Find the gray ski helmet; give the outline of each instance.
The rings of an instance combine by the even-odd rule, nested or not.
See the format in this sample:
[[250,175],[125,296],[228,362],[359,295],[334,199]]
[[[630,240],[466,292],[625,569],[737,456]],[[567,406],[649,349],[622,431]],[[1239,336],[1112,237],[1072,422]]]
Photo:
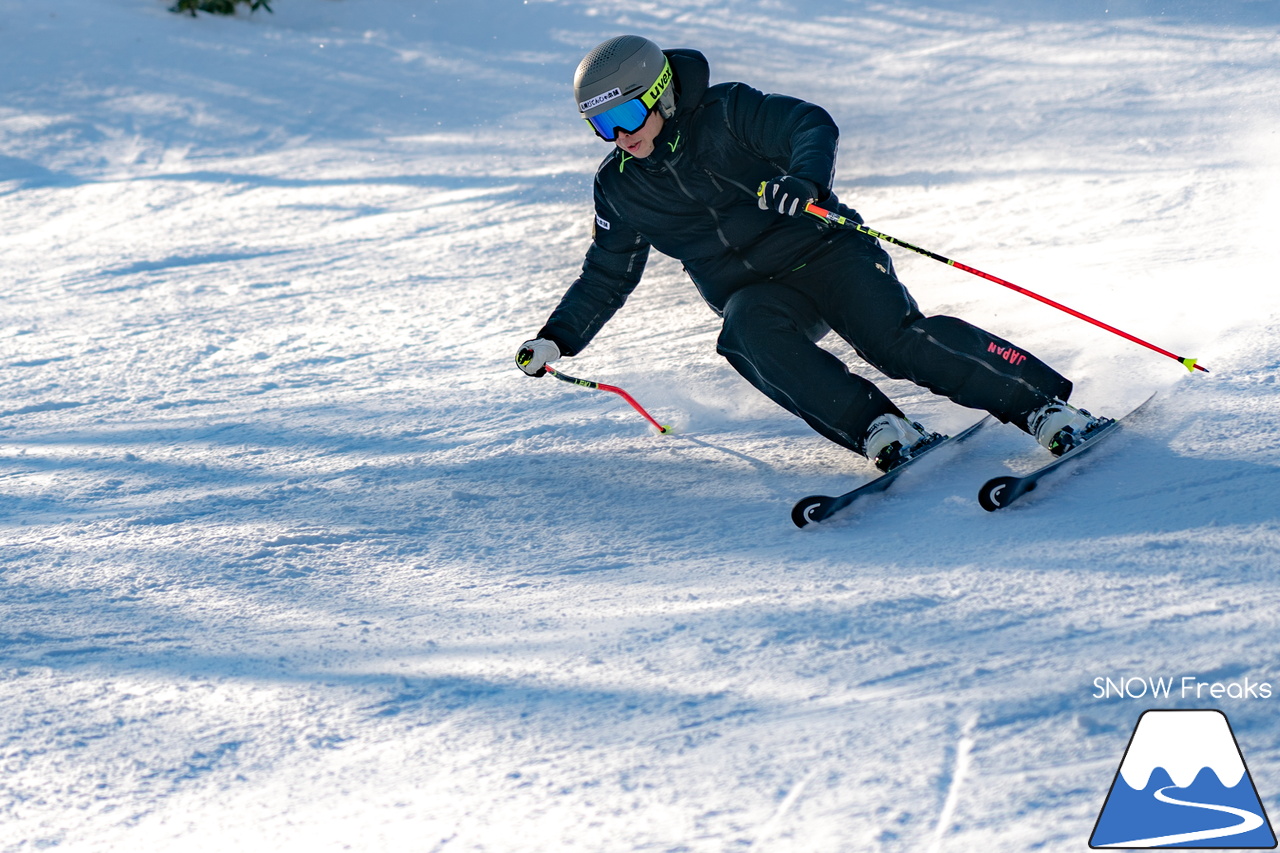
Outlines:
[[574,80],[574,93],[580,114],[588,120],[631,99],[643,98],[646,107],[657,109],[664,118],[670,118],[675,113],[675,95],[670,66],[658,45],[640,36],[622,35],[605,41],[589,52],[578,66]]

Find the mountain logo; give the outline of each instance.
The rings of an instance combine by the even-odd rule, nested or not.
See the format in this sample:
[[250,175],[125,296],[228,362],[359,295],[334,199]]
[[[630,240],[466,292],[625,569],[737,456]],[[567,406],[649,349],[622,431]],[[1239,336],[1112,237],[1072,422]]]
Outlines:
[[1133,848],[1274,849],[1278,844],[1226,716],[1217,710],[1148,710],[1140,716],[1096,823],[1089,845],[1093,849]]

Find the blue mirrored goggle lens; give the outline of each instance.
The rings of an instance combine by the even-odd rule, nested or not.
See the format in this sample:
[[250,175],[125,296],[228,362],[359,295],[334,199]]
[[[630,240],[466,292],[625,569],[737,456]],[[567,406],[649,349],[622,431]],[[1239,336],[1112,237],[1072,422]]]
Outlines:
[[626,133],[633,133],[643,127],[650,109],[637,97],[587,120],[597,134],[606,141],[613,141],[616,137],[615,129],[619,128]]

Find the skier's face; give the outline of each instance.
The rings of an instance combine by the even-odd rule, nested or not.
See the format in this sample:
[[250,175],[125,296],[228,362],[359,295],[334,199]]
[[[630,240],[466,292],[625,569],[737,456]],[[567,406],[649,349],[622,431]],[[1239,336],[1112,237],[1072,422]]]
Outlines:
[[655,147],[654,141],[663,128],[665,121],[657,109],[651,111],[644,124],[634,133],[619,132],[615,144],[629,155],[643,159],[653,153]]

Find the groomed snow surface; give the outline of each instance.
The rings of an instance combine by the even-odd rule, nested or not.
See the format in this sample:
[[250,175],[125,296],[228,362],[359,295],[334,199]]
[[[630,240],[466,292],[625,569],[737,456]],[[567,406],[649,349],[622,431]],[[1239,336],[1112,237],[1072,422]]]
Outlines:
[[[1218,708],[1228,715],[1265,806],[1280,813],[1279,446],[1280,11],[1274,2],[727,0],[274,0],[275,14],[180,17],[162,0],[0,1],[0,457],[0,851],[1007,851],[1084,849],[1137,717],[1148,707]],[[963,315],[1045,358],[1076,380],[1078,404],[1114,415],[1159,391],[1150,413],[1009,511],[988,515],[975,502],[981,482],[1046,458],[1025,434],[1000,425],[845,517],[801,532],[787,517],[796,498],[849,488],[872,470],[760,396],[713,353],[718,324],[674,261],[655,257],[640,291],[567,372],[624,387],[676,432],[660,436],[615,396],[524,377],[511,362],[577,272],[590,230],[590,175],[606,149],[574,115],[570,83],[575,64],[593,44],[626,31],[706,52],[715,80],[737,79],[825,104],[844,130],[837,191],[876,228],[1015,281],[1210,367],[1204,375],[988,282],[896,249],[899,272],[928,312]],[[1270,697],[1094,698],[1104,676],[1272,685]],[[912,386],[879,378],[908,413],[936,429],[957,430],[977,416]]]

